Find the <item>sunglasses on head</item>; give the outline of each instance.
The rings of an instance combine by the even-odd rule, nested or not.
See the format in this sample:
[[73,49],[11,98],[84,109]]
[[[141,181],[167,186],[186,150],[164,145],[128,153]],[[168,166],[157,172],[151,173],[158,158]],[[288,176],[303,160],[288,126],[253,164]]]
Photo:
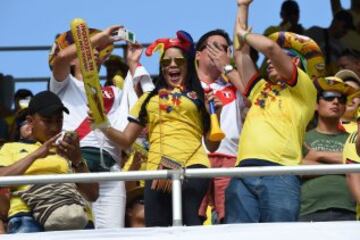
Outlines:
[[172,61],[174,61],[177,66],[180,67],[184,65],[186,61],[184,57],[177,57],[173,58],[162,58],[160,61],[160,65],[163,67],[167,67],[171,65]]
[[321,99],[326,100],[324,101],[330,102],[334,101],[335,97],[337,99],[340,104],[346,104],[347,100],[347,97],[346,96],[339,93],[331,92],[323,92],[321,95]]

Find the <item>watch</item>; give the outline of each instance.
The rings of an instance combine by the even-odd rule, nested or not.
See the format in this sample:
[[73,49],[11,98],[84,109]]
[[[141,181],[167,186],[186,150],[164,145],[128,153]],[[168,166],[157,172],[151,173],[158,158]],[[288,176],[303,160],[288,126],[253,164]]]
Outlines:
[[232,65],[228,64],[224,66],[223,71],[224,75],[226,75],[230,73],[230,72],[234,70],[234,67]]

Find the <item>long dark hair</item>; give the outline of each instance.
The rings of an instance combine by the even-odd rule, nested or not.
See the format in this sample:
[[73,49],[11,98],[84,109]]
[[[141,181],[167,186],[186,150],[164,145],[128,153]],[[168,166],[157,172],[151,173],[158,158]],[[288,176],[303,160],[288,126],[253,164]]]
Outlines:
[[[200,111],[204,128],[204,133],[208,132],[210,128],[210,118],[205,106],[204,96],[204,92],[200,82],[197,75],[195,68],[194,54],[189,54],[183,51],[179,48],[184,56],[186,60],[187,66],[187,75],[185,79],[185,91],[192,91],[196,92],[201,104],[198,105],[199,111]],[[161,65],[159,68],[159,80],[155,83],[155,87],[146,98],[143,103],[140,110],[139,116],[139,120],[141,124],[145,126],[148,120],[147,117],[147,113],[146,108],[148,103],[153,96],[157,95],[159,90],[168,86],[162,72]],[[163,55],[160,57],[163,58]]]

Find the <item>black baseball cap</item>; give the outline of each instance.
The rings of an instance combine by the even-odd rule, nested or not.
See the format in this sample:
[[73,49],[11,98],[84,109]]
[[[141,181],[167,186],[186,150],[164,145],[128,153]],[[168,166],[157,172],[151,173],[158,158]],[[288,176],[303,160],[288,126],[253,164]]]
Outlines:
[[68,114],[69,114],[69,110],[65,107],[59,97],[54,93],[50,91],[42,91],[35,95],[31,100],[28,107],[29,114],[32,115],[36,113],[44,117],[49,117],[55,113],[59,111],[63,111]]

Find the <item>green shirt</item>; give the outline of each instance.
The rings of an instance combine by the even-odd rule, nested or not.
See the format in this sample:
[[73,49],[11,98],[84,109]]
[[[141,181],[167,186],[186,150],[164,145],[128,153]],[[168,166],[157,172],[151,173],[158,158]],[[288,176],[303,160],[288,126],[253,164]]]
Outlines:
[[[348,189],[345,176],[343,175],[326,175],[320,176],[308,180],[304,180],[301,189],[301,206],[300,215],[302,216],[322,210],[333,208],[344,209],[355,212],[355,203]],[[326,134],[320,133],[315,130],[311,130],[305,134],[305,144],[314,150],[321,151],[342,152],[343,146],[349,134],[345,132],[336,134]],[[304,148],[304,156],[306,156],[307,152]]]

